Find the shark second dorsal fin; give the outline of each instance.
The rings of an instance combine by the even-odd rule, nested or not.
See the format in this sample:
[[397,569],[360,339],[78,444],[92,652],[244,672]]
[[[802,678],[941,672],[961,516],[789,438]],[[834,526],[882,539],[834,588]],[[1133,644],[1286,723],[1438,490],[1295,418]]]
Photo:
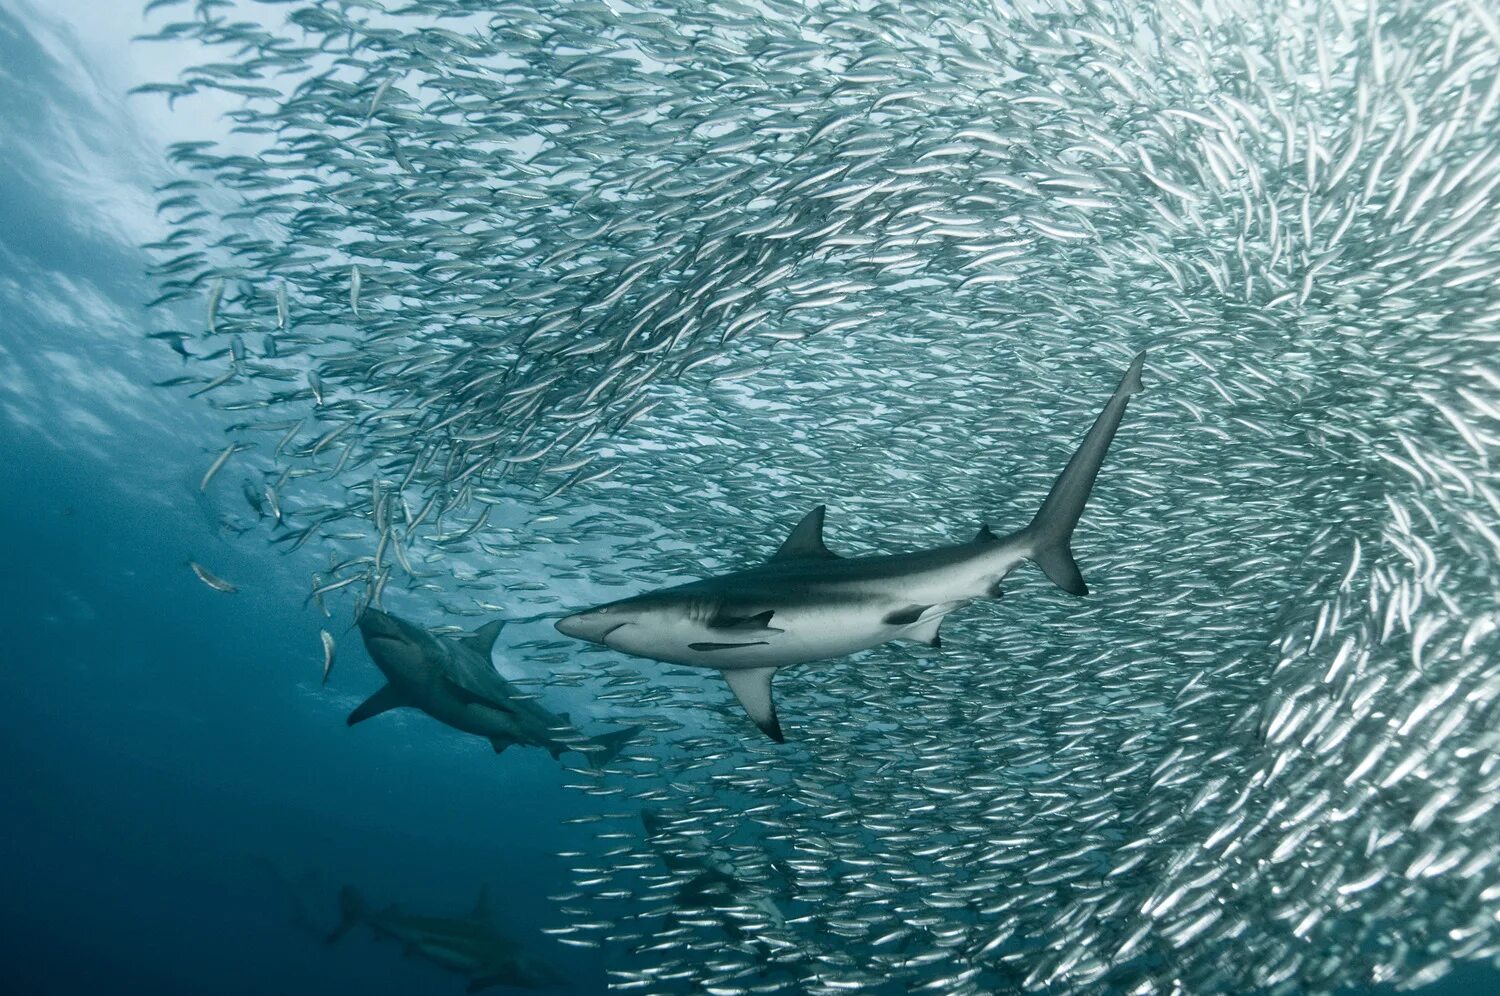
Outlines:
[[771,558],[771,562],[795,559],[818,558],[834,558],[838,556],[828,550],[823,541],[822,532],[826,510],[826,505],[819,505],[806,514]]
[[505,620],[495,620],[478,629],[474,633],[457,638],[459,642],[481,654],[485,659],[491,657],[494,645],[505,624]]
[[997,540],[998,538],[992,531],[987,523],[982,523],[973,541],[975,543],[989,543]]
[[772,692],[772,679],[777,669],[772,667],[728,669],[721,672],[732,690],[751,719],[765,734],[778,743],[785,742],[776,712]]
[[490,921],[493,917],[493,913],[489,898],[488,885],[484,884],[481,888],[475,904],[470,915],[471,920]]

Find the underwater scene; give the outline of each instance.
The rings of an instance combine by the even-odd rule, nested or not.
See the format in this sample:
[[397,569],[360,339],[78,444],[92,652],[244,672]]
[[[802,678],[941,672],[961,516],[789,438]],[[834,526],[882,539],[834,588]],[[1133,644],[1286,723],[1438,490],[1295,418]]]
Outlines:
[[1500,4],[1480,0],[0,0],[0,612],[0,993],[81,993],[1246,994],[1500,993]]

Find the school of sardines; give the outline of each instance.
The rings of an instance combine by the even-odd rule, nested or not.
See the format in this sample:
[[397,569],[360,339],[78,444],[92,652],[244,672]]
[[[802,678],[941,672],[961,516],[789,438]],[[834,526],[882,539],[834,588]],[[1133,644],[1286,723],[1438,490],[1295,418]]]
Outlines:
[[1094,594],[1074,601],[1024,567],[1007,598],[954,616],[938,649],[908,643],[786,673],[777,684],[787,744],[760,737],[720,682],[514,625],[499,648],[544,699],[569,687],[592,703],[592,721],[643,727],[618,758],[571,778],[596,803],[597,845],[576,853],[563,942],[604,949],[615,988],[648,992],[1320,992],[1388,981],[1411,989],[1500,949],[1500,224],[1500,15],[1483,0],[1160,3],[693,0],[155,0],[151,37],[203,48],[202,64],[146,91],[229,101],[230,138],[173,145],[154,274],[185,372],[167,383],[236,421],[202,485],[245,494],[235,520],[318,562],[311,599],[342,616],[370,605],[467,630],[481,617],[535,618],[765,559],[808,507],[829,504],[828,545],[847,556],[933,546],[992,523],[1023,526],[1131,355],[1151,347],[1146,377],[1073,543]]

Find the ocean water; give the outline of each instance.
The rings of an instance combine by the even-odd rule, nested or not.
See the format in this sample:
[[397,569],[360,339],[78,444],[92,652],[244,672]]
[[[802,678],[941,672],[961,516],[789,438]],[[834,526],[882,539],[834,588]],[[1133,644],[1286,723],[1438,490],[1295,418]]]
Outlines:
[[[1500,14],[1490,5],[1287,5],[1262,18],[1233,7],[746,5],[264,3],[132,5],[0,1],[0,529],[10,561],[0,580],[7,643],[0,689],[0,990],[18,993],[463,992],[470,975],[359,923],[331,944],[345,886],[379,907],[459,921],[487,894],[486,932],[552,966],[559,992],[1429,992],[1500,992],[1496,700],[1500,692],[1494,474],[1500,383],[1494,356]],[[916,548],[1024,525],[1132,354],[1146,348],[1146,372],[1074,544],[1092,595],[1073,601],[1025,567],[1000,601],[955,613],[937,650],[901,643],[777,678],[784,746],[762,738],[713,673],[637,660],[560,637],[550,620],[567,610],[764,559],[813,505],[829,504],[828,544],[857,555]],[[500,616],[499,670],[590,734],[639,724],[641,736],[600,773],[572,754],[490,746],[407,709],[349,728],[344,717],[382,683],[353,622],[370,601],[426,627],[470,630]],[[285,63],[257,69],[280,96],[224,92],[196,65],[245,65],[250,22],[285,35]],[[175,98],[131,89],[184,78],[200,91]],[[214,162],[173,143],[219,141]],[[337,643],[326,686],[320,630]],[[591,45],[631,62],[590,64]],[[190,563],[235,586],[214,591]]]

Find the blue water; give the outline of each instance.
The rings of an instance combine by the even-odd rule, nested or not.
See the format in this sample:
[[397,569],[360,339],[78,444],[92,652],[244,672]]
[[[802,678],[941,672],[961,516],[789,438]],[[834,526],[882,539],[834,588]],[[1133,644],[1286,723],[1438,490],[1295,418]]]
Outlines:
[[[498,760],[485,745],[412,714],[348,730],[343,717],[381,682],[354,635],[302,603],[314,551],[284,556],[253,535],[239,540],[225,522],[244,513],[232,475],[200,496],[197,479],[223,443],[224,418],[147,385],[181,371],[171,350],[142,336],[154,326],[143,310],[145,257],[132,246],[157,233],[131,231],[122,204],[149,218],[153,138],[120,109],[107,74],[80,74],[88,48],[58,49],[56,30],[30,7],[0,1],[0,433],[3,642],[0,682],[0,991],[11,993],[394,993],[462,991],[463,980],[358,930],[332,947],[321,936],[336,921],[336,889],[352,883],[378,904],[397,902],[417,913],[463,913],[487,884],[503,929],[568,971],[572,992],[602,992],[610,952],[564,948],[539,932],[569,920],[547,896],[568,891],[570,873],[556,852],[587,843],[583,832],[560,821],[590,811],[586,797],[565,788],[569,774],[540,751],[511,751]],[[1426,991],[1435,994],[1500,992],[1500,973],[1467,966]],[[318,630],[325,625],[340,639],[339,659],[330,688],[321,689]],[[205,588],[184,565],[193,558],[240,586],[232,597]]]

